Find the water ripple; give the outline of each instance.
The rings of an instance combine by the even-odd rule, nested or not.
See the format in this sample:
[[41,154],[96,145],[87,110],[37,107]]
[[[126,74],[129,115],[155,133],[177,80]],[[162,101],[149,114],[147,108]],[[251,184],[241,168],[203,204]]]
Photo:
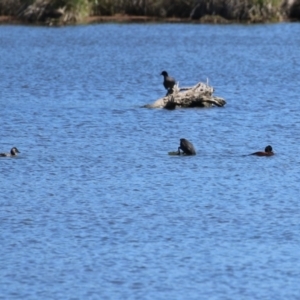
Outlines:
[[[54,28],[3,26],[0,50],[2,62],[0,87],[1,91],[2,151],[8,151],[14,145],[22,152],[17,159],[5,158],[0,160],[2,178],[0,207],[2,248],[0,257],[2,285],[0,298],[9,299],[298,299],[299,261],[299,159],[298,152],[299,112],[298,105],[299,60],[299,24],[240,26],[160,24],[126,25],[109,24],[103,25]],[[218,94],[229,102],[224,108],[179,110],[174,111],[141,109],[141,105],[153,102],[165,93],[160,72],[167,69],[185,87],[208,78]],[[181,137],[192,140],[198,155],[191,157],[167,156],[168,151],[176,151]],[[254,157],[247,154],[263,149],[269,143],[277,155],[268,158]]]

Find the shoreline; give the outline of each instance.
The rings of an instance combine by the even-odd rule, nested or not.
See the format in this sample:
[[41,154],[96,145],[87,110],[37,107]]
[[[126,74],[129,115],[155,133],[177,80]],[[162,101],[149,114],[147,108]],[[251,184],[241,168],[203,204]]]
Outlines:
[[168,18],[155,17],[143,16],[137,16],[116,14],[111,16],[93,16],[85,17],[81,22],[77,22],[65,23],[60,21],[56,19],[50,19],[46,22],[30,22],[22,20],[14,16],[0,16],[0,25],[25,25],[48,26],[56,26],[79,25],[99,24],[112,23],[123,23],[127,24],[142,23],[169,23],[200,24],[247,24],[274,24],[286,22],[286,20],[275,20],[271,22],[270,21],[252,22],[248,21],[228,20],[218,15],[206,15],[199,19],[195,20],[188,18],[180,18],[176,17]]

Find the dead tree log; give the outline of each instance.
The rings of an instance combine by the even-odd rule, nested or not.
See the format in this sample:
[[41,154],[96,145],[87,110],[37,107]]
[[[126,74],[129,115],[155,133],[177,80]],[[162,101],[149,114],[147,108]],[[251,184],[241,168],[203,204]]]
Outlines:
[[207,84],[199,82],[195,86],[186,88],[179,88],[179,85],[174,86],[172,93],[155,101],[153,104],[148,104],[143,107],[150,108],[159,108],[174,109],[177,107],[187,108],[192,107],[209,107],[216,106],[221,107],[227,103],[224,99],[212,95],[214,91],[213,87],[212,87]]

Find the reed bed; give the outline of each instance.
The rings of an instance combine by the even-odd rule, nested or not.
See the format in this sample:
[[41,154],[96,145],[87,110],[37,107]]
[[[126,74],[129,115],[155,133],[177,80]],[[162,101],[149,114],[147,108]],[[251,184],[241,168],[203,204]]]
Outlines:
[[261,22],[271,22],[280,21],[283,17],[284,13],[282,9],[286,0],[0,0],[0,15],[6,15],[13,16],[27,22],[44,22],[56,20],[61,23],[75,23],[84,22],[88,17],[99,16],[103,17],[121,15],[153,17],[162,20],[166,18],[177,18],[196,21],[209,20],[217,16],[224,20],[231,22],[246,22],[250,23]]

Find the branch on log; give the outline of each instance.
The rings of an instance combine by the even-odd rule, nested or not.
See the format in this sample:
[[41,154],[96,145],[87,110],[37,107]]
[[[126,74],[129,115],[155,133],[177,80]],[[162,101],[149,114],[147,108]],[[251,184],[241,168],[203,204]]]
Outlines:
[[157,100],[152,104],[148,104],[143,107],[150,108],[158,108],[175,109],[176,106],[185,108],[192,107],[209,107],[216,106],[221,107],[227,103],[224,99],[212,95],[214,91],[213,87],[212,87],[207,84],[199,82],[195,86],[186,88],[181,88],[177,85],[174,86],[172,93],[167,95],[164,97]]

